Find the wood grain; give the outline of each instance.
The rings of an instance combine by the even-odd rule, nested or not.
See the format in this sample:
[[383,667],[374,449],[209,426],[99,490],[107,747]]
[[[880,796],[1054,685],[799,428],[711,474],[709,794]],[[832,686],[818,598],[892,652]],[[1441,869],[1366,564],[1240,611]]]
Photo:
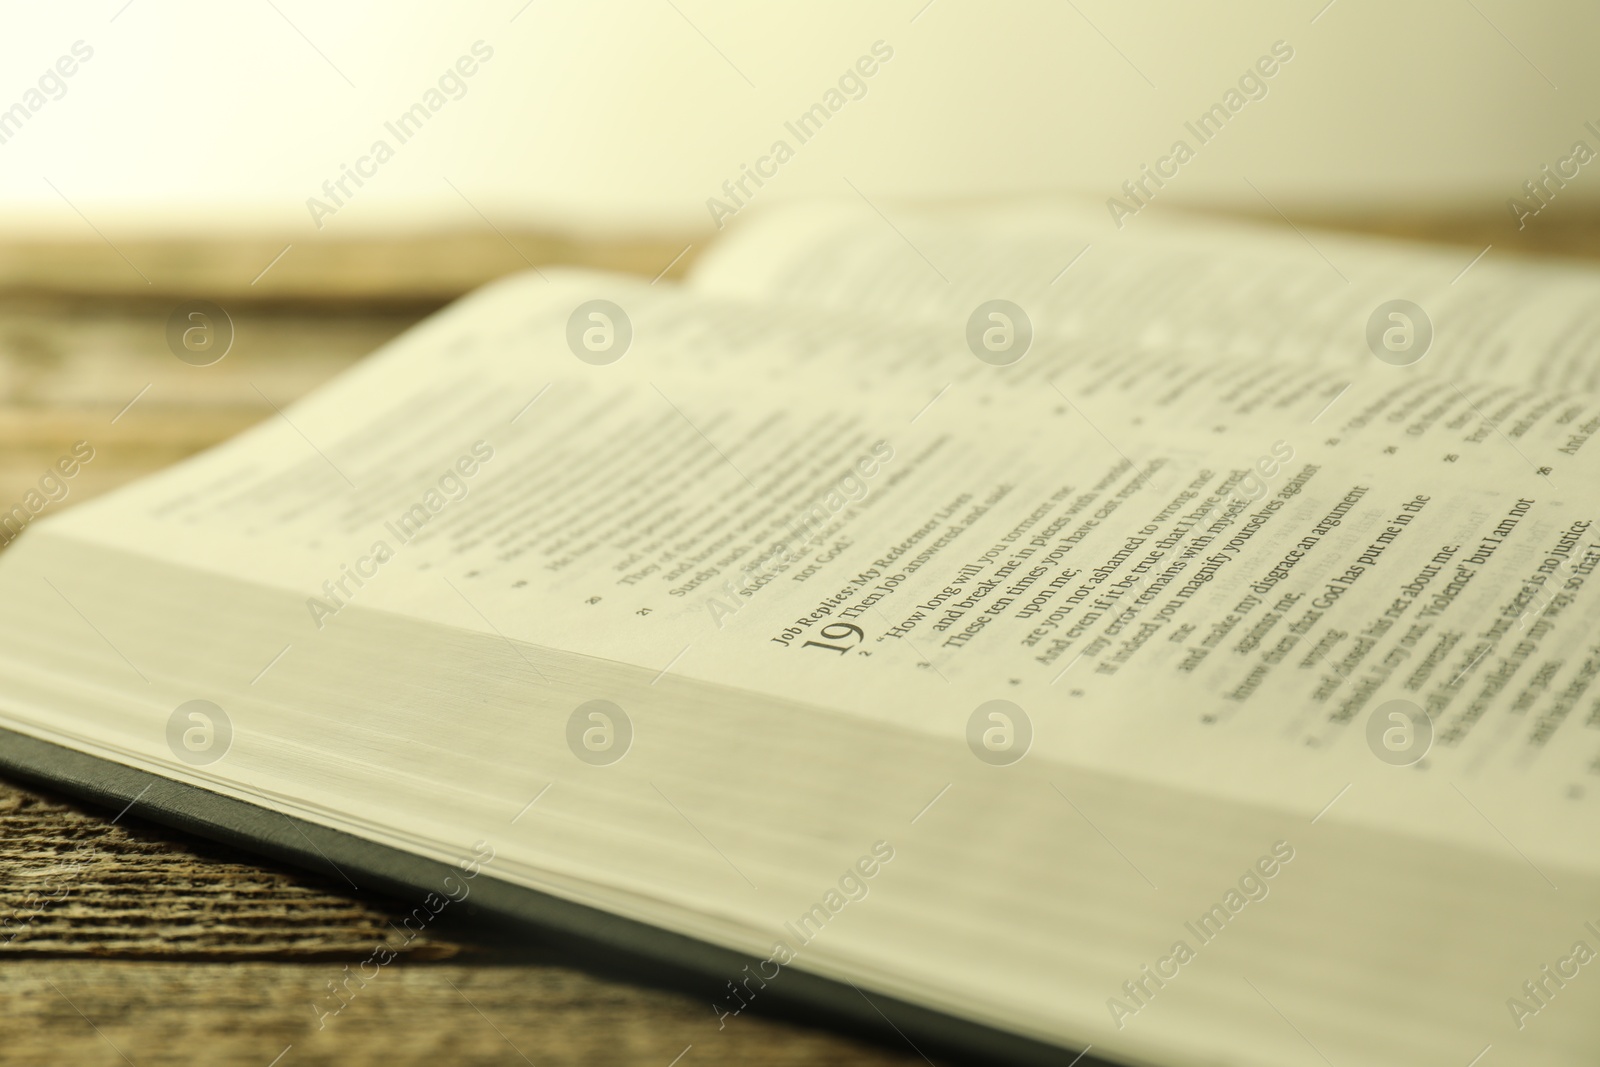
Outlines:
[[94,457],[68,485],[68,497],[54,508],[81,501],[198,452],[267,418],[435,310],[436,302],[349,303],[341,308],[267,302],[239,304],[227,309],[233,323],[234,345],[223,360],[197,368],[177,359],[167,347],[166,322],[176,303],[169,299],[0,294],[0,514],[19,501],[78,440],[94,448]]
[[492,944],[424,930],[386,966],[365,965],[377,944],[398,945],[389,924],[407,910],[396,902],[143,822],[135,817],[87,807],[0,781],[0,1010],[5,1020],[0,1065],[53,1063],[265,1065],[291,1045],[280,1064],[413,1064],[601,1063],[665,1065],[692,1044],[682,1063],[904,1064],[925,1062],[911,1047],[896,1051],[749,1013],[719,1025],[710,1005],[683,995],[584,973],[580,961],[541,946]]
[[[0,956],[238,959],[362,958],[390,932],[389,921],[402,910],[383,898],[353,895],[344,887],[314,875],[268,865],[244,853],[111,813],[84,808],[53,796],[0,782]],[[422,931],[403,951],[416,959],[457,956],[462,947]]]
[[341,1002],[328,988],[344,980],[344,967],[331,963],[172,964],[144,961],[37,960],[0,967],[0,1003],[6,1011],[0,1065],[78,1064],[117,1067],[153,1064],[216,1067],[291,1067],[379,1065],[615,1065],[619,1067],[704,1067],[709,1064],[828,1065],[903,1067],[930,1063],[909,1045],[882,1048],[750,1014],[728,1019],[721,1030],[708,1006],[675,994],[604,981],[555,963],[482,966],[396,962],[378,971],[364,986],[351,982]]
[[369,299],[444,302],[505,274],[559,265],[629,272],[653,277],[671,267],[668,277],[681,276],[693,261],[700,236],[576,237],[559,232],[487,223],[473,230],[332,239],[314,233],[196,235],[183,237],[128,237],[113,232],[108,239],[56,240],[0,236],[0,290],[27,293],[62,293],[164,300],[204,298],[220,302],[270,300],[333,304]]

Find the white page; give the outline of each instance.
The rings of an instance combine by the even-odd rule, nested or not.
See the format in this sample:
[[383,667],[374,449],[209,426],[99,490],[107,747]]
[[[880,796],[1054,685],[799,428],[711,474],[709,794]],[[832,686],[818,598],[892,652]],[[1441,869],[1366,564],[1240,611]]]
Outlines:
[[[1158,519],[1180,492],[1216,489],[1319,403],[1317,377],[1284,376],[1278,402],[1247,413],[1194,385],[1142,426],[1134,426],[1160,363],[1126,381],[1099,365],[1067,370],[1099,382],[1092,416],[1061,395],[1000,375],[934,399],[958,350],[908,324],[799,317],[657,291],[641,284],[577,276],[513,281],[476,297],[236,443],[40,527],[52,546],[92,541],[314,597],[386,535],[396,551],[331,617],[250,620],[262,662],[293,643],[264,693],[330,660],[350,627],[392,612],[662,671],[661,687],[699,679],[918,733],[869,785],[791,809],[779,835],[755,793],[724,812],[690,805],[697,822],[761,882],[789,847],[818,869],[816,832],[897,799],[908,813],[937,793],[949,762],[978,703],[1003,695],[1028,708],[1036,733],[1027,781],[1010,782],[1017,805],[1054,797],[1039,775],[1066,764],[1267,800],[1224,837],[1158,821],[1126,795],[1076,772],[1065,782],[1093,823],[1060,806],[1060,824],[1011,818],[1007,804],[971,807],[982,778],[950,773],[952,831],[930,822],[905,855],[906,889],[881,888],[883,916],[838,949],[823,945],[805,964],[829,973],[888,973],[929,1001],[1051,1036],[1105,1036],[1104,1047],[1184,1062],[1184,1048],[1238,1048],[1228,1031],[1253,993],[1200,980],[1179,987],[1128,1036],[1108,1022],[1104,997],[1141,962],[1126,955],[1130,935],[1159,948],[1214,892],[1193,872],[1250,860],[1282,823],[1302,834],[1326,799],[1360,776],[1317,835],[1364,802],[1384,829],[1439,832],[1493,853],[1493,884],[1539,882],[1453,790],[1402,789],[1345,730],[1315,752],[1300,743],[1309,730],[1258,694],[1235,715],[1201,721],[1242,669],[1218,647],[1194,673],[1174,669],[1190,645],[1152,639],[1106,676],[1116,642],[1059,675],[1070,649],[1044,664],[1022,639],[1039,623],[1015,617],[1048,571],[964,644],[922,620],[899,638],[887,633],[952,583],[967,597],[1062,519],[1035,557],[1071,546],[1052,566],[1090,574],[1150,521],[1161,539],[1203,496]],[[1482,442],[1471,464],[1442,464],[1413,480],[1377,469],[1383,435],[1345,429],[1361,453],[1315,456],[1310,441],[1218,535],[1226,539],[1316,462],[1322,468],[1165,625],[1221,616],[1272,562],[1285,525],[1313,522],[1358,479],[1386,496],[1322,540],[1293,580],[1372,542],[1371,525],[1418,491],[1434,498],[1356,589],[1408,580],[1417,547],[1469,523],[1476,493],[1487,515],[1504,500],[1478,484],[1516,478],[1520,457]],[[668,849],[676,815],[644,791],[613,806],[582,790],[516,833],[520,855],[539,857],[587,826],[609,823],[632,833],[665,901],[700,899],[702,915],[674,923],[750,947],[750,914],[780,915],[804,893],[796,888],[756,912],[719,858]],[[1309,897],[1206,955],[1232,979],[1289,938],[1339,982],[1364,973],[1348,935],[1396,900],[1425,901],[1434,883],[1397,877],[1390,896],[1364,904],[1336,875],[1362,851],[1319,836],[1324,873],[1301,890]],[[565,347],[565,321],[575,305],[600,294],[629,307],[637,346],[612,367],[585,367]],[[908,575],[856,619],[861,638],[820,634],[841,604],[786,643],[772,641],[800,614],[846,590],[858,605],[881,583],[853,579],[904,543],[894,563]],[[759,538],[789,538],[800,554],[719,621],[702,594],[753,561]],[[404,544],[387,531],[481,440],[495,450]],[[658,921],[669,910],[566,874],[524,880]],[[1559,825],[1548,844],[1489,809],[1549,873],[1585,865]],[[1433,1025],[1473,1014],[1454,988],[1423,984],[1406,1002]],[[1458,946],[1457,963],[1483,953],[1478,992],[1514,970],[1520,945],[1505,931],[1505,944]],[[196,656],[108,628],[136,662],[179,668]],[[1146,883],[1105,846],[1102,833],[1128,847],[1168,892],[1117,907]],[[490,740],[465,794],[495,791],[507,775]],[[104,619],[92,582],[52,573],[86,618]],[[1191,444],[1194,427],[1219,410],[1239,415],[1247,429]],[[334,802],[363,762],[350,754],[315,786]],[[404,778],[411,833],[441,821]],[[984,958],[993,993],[976,996],[954,963]],[[932,921],[948,936],[910,956],[900,935]],[[1249,1062],[1282,1063],[1296,1037],[1261,1038]],[[1132,575],[1142,551],[1109,570],[1079,610]],[[1547,761],[1528,810],[1547,816],[1558,777]],[[823,532],[790,536],[800,510],[822,501]],[[826,500],[854,468],[862,490],[849,511]],[[677,575],[672,571],[747,521],[738,541]],[[964,905],[955,919],[927,904],[930,884]],[[981,600],[991,606],[1035,564],[1025,560]],[[1308,686],[1318,674],[1283,670],[1269,684]],[[1415,444],[1440,449],[1452,431],[1439,423]],[[483,726],[465,713],[447,724],[475,739]],[[23,547],[8,573],[51,558]],[[1031,924],[1050,933],[1027,948],[1011,944]],[[1575,1041],[1583,1032],[1572,1020],[1543,1039]],[[1290,1010],[1305,1017],[1310,984],[1298,984]],[[1052,958],[1065,944],[1076,954],[1070,976]],[[1067,880],[1079,896],[1028,891]],[[888,383],[924,374],[914,395]],[[1512,540],[1484,566],[1500,568],[1518,542]],[[397,801],[382,792],[358,801],[374,809]],[[792,716],[781,721],[799,745],[806,737]],[[62,632],[82,621],[58,604]],[[1347,1035],[1336,1048],[1372,1053]],[[1353,593],[1337,609],[1360,618]]]
[[891,207],[885,216],[854,202],[806,204],[744,220],[696,266],[691,284],[704,292],[857,311],[885,318],[921,317],[959,335],[971,310],[981,301],[1001,296],[1020,304],[1032,318],[1037,337],[1117,346],[1124,353],[1166,352],[1202,366],[1223,356],[1255,357],[1270,365],[1324,363],[1349,371],[1374,363],[1363,337],[1368,317],[1380,303],[1407,298],[1427,312],[1435,331],[1433,346],[1417,366],[1456,380],[1498,380],[1563,392],[1600,390],[1600,364],[1591,357],[1600,322],[1593,297],[1600,284],[1600,271],[1589,265],[1516,259],[1497,250],[1458,249],[1182,216],[1128,221],[1122,229],[1111,227],[1101,206],[1047,200],[1030,204],[927,214]]
[[[878,320],[784,320],[767,310],[582,275],[511,282],[481,294],[236,443],[62,517],[51,529],[294,590],[308,599],[302,626],[264,641],[263,656],[336,625],[342,603],[398,612],[961,738],[980,703],[1009,698],[1033,718],[1034,744],[1048,757],[1314,813],[1349,786],[1336,814],[1399,824],[1480,847],[1506,847],[1485,819],[1530,855],[1587,868],[1594,861],[1579,844],[1597,816],[1583,793],[1597,749],[1587,727],[1586,630],[1596,615],[1587,594],[1590,453],[1562,457],[1561,407],[1546,410],[1517,444],[1451,422],[1499,387],[1379,365],[1320,416],[1338,382],[1287,367],[1271,401],[1239,396],[1250,358],[1150,409],[1150,383],[1178,376],[1190,361],[1158,353],[1139,374],[1121,374],[1116,354],[1037,353],[1062,364],[1061,391],[1004,367],[940,391],[977,361],[938,335]],[[1441,738],[1425,768],[1397,769],[1374,759],[1362,731],[1374,708],[1394,695],[1438,705]],[[631,308],[636,345],[619,364],[586,367],[565,346],[570,310],[598,292]],[[1391,630],[1360,640],[1438,553],[1461,545],[1424,592],[1446,588],[1458,565],[1477,575],[1422,631],[1411,630],[1431,600],[1405,601]],[[395,524],[481,443],[495,452],[412,540]],[[1567,530],[1580,533],[1557,569],[1575,593],[1511,606],[1514,579],[1533,573]],[[1398,369],[1417,413],[1436,401],[1453,407],[1416,434],[1396,435],[1380,417]],[[1320,616],[1310,606],[1382,536],[1378,559]],[[1463,563],[1522,500],[1534,501],[1484,563]],[[1534,612],[1554,626],[1532,654],[1514,654]],[[1306,536],[1306,556],[1278,579],[1272,570]],[[1409,690],[1400,685],[1437,648],[1439,662]],[[1555,695],[1576,693],[1563,721],[1546,713]],[[1504,619],[1498,640],[1475,637],[1496,613]],[[382,541],[394,552],[388,563],[362,563]],[[343,576],[355,566],[378,570],[360,587]],[[1094,390],[1093,408],[1069,401],[1081,384]],[[1575,397],[1576,420],[1591,418],[1593,401]],[[1239,480],[1258,461],[1274,472]],[[1530,744],[1529,722],[1551,736]],[[1561,463],[1549,478],[1529,465]]]
[[[808,205],[754,220],[699,265],[693,284],[701,291],[928,322],[959,351],[967,314],[979,301],[999,296],[1018,302],[1032,318],[1035,350],[1005,374],[1040,388],[1050,383],[1087,416],[1099,411],[1099,395],[1072,382],[1142,374],[1147,409],[1132,417],[1178,429],[1177,441],[1200,440],[1174,423],[1163,403],[1197,378],[1231,381],[1231,405],[1194,404],[1218,442],[1247,466],[1251,451],[1275,467],[1274,445],[1321,466],[1324,489],[1298,500],[1302,526],[1264,537],[1254,575],[1270,589],[1259,606],[1207,612],[1182,656],[1216,702],[1209,713],[1233,721],[1266,703],[1296,709],[1276,727],[1283,741],[1308,748],[1337,747],[1351,720],[1393,695],[1429,705],[1442,742],[1428,763],[1437,781],[1410,804],[1461,811],[1469,777],[1491,791],[1518,844],[1569,852],[1594,828],[1583,797],[1594,790],[1600,702],[1590,686],[1600,654],[1584,637],[1596,617],[1580,591],[1598,557],[1592,466],[1600,273],[1593,268],[1477,259],[1417,245],[1193,221],[1108,229],[1097,210],[1047,203],[937,215],[870,211],[858,204]],[[1347,463],[1347,485],[1371,487],[1352,512],[1379,538],[1415,494],[1429,495],[1429,518],[1405,529],[1413,542],[1383,556],[1384,584],[1313,620],[1304,607],[1361,556],[1275,571],[1305,532],[1342,499],[1344,486],[1326,491]],[[1391,366],[1374,359],[1363,333],[1374,307],[1399,296],[1423,306],[1435,331],[1430,352],[1413,366]],[[1433,590],[1479,581],[1444,611],[1402,589],[1434,566]],[[1489,539],[1504,522],[1526,540],[1494,562],[1495,576],[1482,576],[1477,562],[1502,547]],[[1274,670],[1268,654],[1304,661],[1307,647],[1335,669]],[[1395,800],[1382,791],[1345,808],[1380,820]],[[1221,666],[1209,648],[1237,646],[1241,635],[1263,644]],[[956,388],[985,380],[985,368],[972,359],[951,374]],[[1320,761],[1276,763],[1284,787]],[[1208,589],[1243,605],[1247,578]],[[1304,598],[1277,610],[1282,595]],[[1541,642],[1557,626],[1566,636]]]

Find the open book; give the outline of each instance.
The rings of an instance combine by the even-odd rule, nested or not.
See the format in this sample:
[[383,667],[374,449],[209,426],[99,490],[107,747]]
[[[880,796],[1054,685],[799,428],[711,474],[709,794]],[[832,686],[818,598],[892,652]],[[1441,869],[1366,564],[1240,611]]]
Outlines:
[[420,914],[468,893],[467,873],[737,953],[707,1012],[708,1042],[749,1006],[822,977],[866,1008],[884,997],[1024,1040],[1006,1054],[1154,1064],[1591,1064],[1600,1041],[1600,638],[1600,492],[1600,273],[1392,244],[1141,218],[1112,231],[1100,210],[1045,205],[925,216],[812,204],[737,226],[682,286],[556,270],[513,277],[473,294],[262,426],[177,467],[30,527],[0,561],[0,727],[268,811],[263,838],[320,826],[450,867]]

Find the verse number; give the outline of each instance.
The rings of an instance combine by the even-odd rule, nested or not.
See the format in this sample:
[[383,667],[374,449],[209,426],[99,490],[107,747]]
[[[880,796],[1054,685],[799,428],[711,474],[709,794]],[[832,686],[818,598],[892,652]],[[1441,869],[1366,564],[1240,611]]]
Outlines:
[[862,641],[865,632],[859,627],[848,623],[832,623],[821,628],[818,634],[829,642],[844,642],[842,643],[829,643],[807,640],[802,647],[816,647],[836,652],[842,656]]

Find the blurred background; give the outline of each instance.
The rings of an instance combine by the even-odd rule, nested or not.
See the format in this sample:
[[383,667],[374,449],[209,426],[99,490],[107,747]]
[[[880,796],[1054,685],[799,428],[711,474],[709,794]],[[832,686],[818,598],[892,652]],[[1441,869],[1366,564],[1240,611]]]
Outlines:
[[[1600,74],[1588,53],[1600,30],[1600,7],[1571,0],[1417,0],[1401,5],[1345,0],[1242,0],[1224,5],[1021,0],[998,6],[949,0],[736,4],[689,0],[494,0],[441,4],[267,0],[220,5],[180,5],[169,0],[111,0],[12,10],[0,47],[0,108],[14,103],[79,40],[94,50],[60,95],[32,114],[0,148],[0,207],[8,231],[91,237],[73,204],[108,236],[253,231],[311,243],[379,232],[496,225],[628,234],[704,232],[710,224],[704,201],[761,154],[877,40],[894,52],[855,99],[762,190],[763,200],[842,190],[842,175],[876,198],[941,198],[1064,189],[1103,199],[1160,154],[1278,40],[1294,50],[1268,89],[1161,194],[1164,202],[1261,208],[1246,176],[1283,210],[1326,214],[1395,209],[1496,209],[1545,163],[1554,163],[1600,114]],[[401,145],[383,127],[419,100],[477,42],[492,54],[415,138]],[[320,230],[304,203],[382,137],[397,151]],[[1595,182],[1581,181],[1564,195],[1592,200]]]

